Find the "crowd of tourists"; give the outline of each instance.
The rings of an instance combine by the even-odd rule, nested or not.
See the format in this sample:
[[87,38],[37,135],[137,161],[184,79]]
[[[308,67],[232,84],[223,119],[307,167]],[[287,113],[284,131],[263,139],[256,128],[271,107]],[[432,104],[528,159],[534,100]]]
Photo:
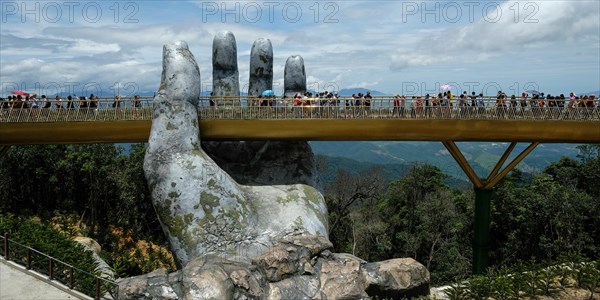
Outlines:
[[[70,109],[93,110],[98,109],[101,105],[100,98],[91,93],[89,97],[83,96],[69,95],[64,99],[58,95],[53,98],[49,98],[43,95],[38,99],[36,94],[20,95],[12,95],[5,99],[0,97],[0,108],[16,108],[20,109],[27,108],[37,109],[35,108],[48,109]],[[140,95],[135,95],[131,101],[131,107],[138,108],[142,108],[142,101]],[[123,101],[121,95],[116,95],[110,106],[114,108],[119,108],[123,105]],[[107,102],[105,99],[102,103]],[[110,101],[108,101],[107,106],[109,105]]]
[[[374,115],[385,115],[401,117],[458,116],[469,114],[478,114],[491,113],[501,116],[525,116],[525,111],[528,115],[558,117],[564,112],[573,113],[579,115],[592,113],[592,108],[600,107],[600,103],[594,94],[580,96],[572,91],[567,97],[563,94],[553,95],[537,92],[530,93],[524,92],[519,96],[514,95],[509,96],[501,91],[492,97],[465,91],[458,95],[446,91],[431,95],[409,97],[398,94],[392,97],[373,97],[370,92],[353,94],[349,97],[342,97],[332,91],[296,93],[293,97],[260,96],[253,98],[242,104],[242,97],[237,104],[241,106],[256,106],[259,112],[294,112],[294,116],[355,117],[368,117]],[[109,108],[120,109],[124,107],[138,109],[143,106],[141,96],[135,95],[128,104],[120,95],[115,95],[113,99],[100,99],[92,93],[89,97],[83,96],[68,96],[64,99],[58,95],[52,98],[43,95],[38,99],[36,94],[10,95],[7,100],[0,98],[0,108],[25,109],[60,109],[96,110],[100,108]],[[209,97],[210,107],[222,106],[219,98]]]

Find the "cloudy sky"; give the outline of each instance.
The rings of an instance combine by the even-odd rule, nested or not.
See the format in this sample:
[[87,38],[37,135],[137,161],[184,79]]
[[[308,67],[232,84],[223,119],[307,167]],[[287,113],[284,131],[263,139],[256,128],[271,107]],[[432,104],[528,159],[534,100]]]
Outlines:
[[274,50],[275,89],[279,94],[283,87],[283,72],[285,61],[290,55],[301,54],[305,60],[309,88],[316,90],[337,90],[343,88],[362,87],[387,93],[420,94],[437,92],[440,85],[451,84],[456,92],[463,90],[495,94],[499,88],[510,94],[533,89],[553,94],[574,91],[579,93],[600,90],[600,0],[546,1],[279,1],[177,1],[103,2],[7,1],[0,2],[0,97],[18,89],[53,95],[58,91],[80,94],[119,94],[151,93],[157,89],[160,80],[162,45],[177,40],[186,40],[200,67],[203,89],[209,90],[212,80],[211,53],[213,37],[217,31],[231,30],[237,39],[240,87],[247,87],[250,49],[254,40],[261,37],[271,39]]

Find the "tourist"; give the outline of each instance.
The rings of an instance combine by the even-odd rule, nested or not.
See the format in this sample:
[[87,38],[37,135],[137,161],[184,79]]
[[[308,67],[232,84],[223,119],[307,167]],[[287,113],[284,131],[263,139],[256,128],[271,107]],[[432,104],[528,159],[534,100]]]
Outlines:
[[43,104],[42,108],[51,108],[51,103],[50,99],[45,96],[47,95],[42,95],[41,97],[41,101]]
[[74,107],[73,97],[69,95],[67,98],[67,109],[73,109]]
[[56,109],[62,109],[63,107],[62,100],[60,96],[58,94],[55,98],[55,105]]
[[39,108],[39,106],[38,102],[36,98],[37,95],[36,94],[32,94],[31,96],[30,94],[28,106],[32,108]]
[[132,106],[137,110],[138,110],[142,107],[141,98],[139,95],[135,95],[133,99],[133,101]]
[[480,93],[477,99],[477,105],[479,114],[484,114],[485,110],[485,100],[483,94],[484,93]]
[[526,92],[523,92],[520,99],[521,112],[523,113],[527,105],[527,101],[528,95]]
[[576,103],[578,99],[578,98],[574,92],[571,92],[569,96],[569,102],[567,107],[570,108],[576,107],[577,106]]
[[301,117],[301,113],[303,102],[300,93],[296,93],[294,96],[293,105],[294,116],[297,118]]
[[373,97],[371,95],[370,91],[367,91],[366,95],[364,97],[365,115],[366,116],[368,117],[370,115],[371,105],[371,101]]
[[85,96],[80,96],[79,99],[79,109],[80,111],[83,110],[87,111],[88,105],[88,103]]
[[462,117],[464,116],[466,112],[467,100],[467,93],[465,90],[459,97],[458,105],[459,107],[459,113],[460,117]]
[[97,111],[98,105],[98,98],[94,94],[90,94],[89,101],[89,108]]
[[115,108],[120,108],[121,104],[121,96],[119,95],[115,95],[114,100],[112,104],[112,107]]
[[496,114],[498,118],[504,118],[505,116],[505,111],[506,103],[505,105],[506,95],[502,91],[498,91],[496,99]]
[[517,98],[515,94],[512,94],[510,98],[509,105],[510,103],[509,107],[510,117],[512,118],[516,117],[517,108],[518,104]]
[[432,112],[435,117],[439,116],[439,111],[441,104],[441,94],[436,95],[433,96],[431,103],[432,101]]
[[475,107],[477,106],[476,102],[477,98],[477,96],[474,90],[471,94],[470,98],[471,100],[471,107]]

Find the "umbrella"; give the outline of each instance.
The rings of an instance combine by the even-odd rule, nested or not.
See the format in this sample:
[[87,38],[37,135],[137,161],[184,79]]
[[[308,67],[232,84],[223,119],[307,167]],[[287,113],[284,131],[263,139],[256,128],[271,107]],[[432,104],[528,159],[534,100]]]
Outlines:
[[440,89],[443,90],[450,90],[451,88],[451,86],[449,85],[444,85],[440,86]]
[[25,96],[29,96],[29,93],[22,91],[12,91],[11,94]]
[[274,96],[274,94],[273,90],[266,90],[262,92],[262,96]]
[[533,95],[539,95],[540,93],[539,91],[535,90],[527,90],[524,92],[529,93]]

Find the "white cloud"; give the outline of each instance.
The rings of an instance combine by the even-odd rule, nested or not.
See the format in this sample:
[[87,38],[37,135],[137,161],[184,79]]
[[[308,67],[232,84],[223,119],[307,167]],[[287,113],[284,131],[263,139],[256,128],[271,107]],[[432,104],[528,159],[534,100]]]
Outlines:
[[[303,3],[303,21],[293,24],[279,19],[274,22],[238,23],[203,22],[200,1],[169,3],[169,10],[163,7],[167,2],[139,2],[138,23],[128,24],[113,21],[107,13],[99,23],[72,22],[44,23],[3,23],[0,29],[0,82],[65,82],[72,79],[81,82],[100,82],[108,92],[115,82],[135,81],[140,90],[155,90],[160,80],[162,45],[177,40],[187,41],[199,64],[203,84],[212,81],[212,42],[214,34],[222,29],[234,32],[237,41],[240,87],[248,82],[248,57],[253,40],[262,37],[272,40],[274,54],[274,85],[283,89],[283,72],[285,61],[290,55],[299,54],[304,58],[309,82],[323,86],[333,83],[341,87],[375,87],[385,92],[397,91],[402,82],[425,82],[430,86],[435,82],[496,80],[511,83],[532,81],[562,89],[566,86],[597,91],[600,76],[598,52],[600,48],[600,24],[597,16],[600,12],[600,1],[571,1],[501,2],[502,17],[495,22],[486,21],[478,10],[474,21],[470,22],[466,15],[458,22],[424,22],[417,14],[406,19],[403,10],[405,2],[385,1],[380,2],[358,1],[330,2],[336,4],[333,24],[323,22],[329,13],[322,2],[317,16],[310,7],[313,3]],[[515,5],[520,7],[515,21]],[[253,1],[241,1],[242,6]],[[441,7],[451,2],[439,2]],[[533,16],[531,7],[538,9]],[[526,23],[535,19],[539,23]],[[430,5],[436,2],[422,2]]]
[[[427,66],[435,63],[454,62],[460,62],[464,63],[486,61],[497,57],[511,55],[519,56],[521,52],[532,51],[542,51],[546,47],[579,47],[581,42],[588,41],[598,44],[600,29],[598,1],[548,1],[526,2],[528,10],[524,10],[525,6],[522,2],[514,1],[507,1],[498,7],[498,11],[490,11],[487,17],[482,18],[476,22],[459,27],[451,27],[440,30],[431,31],[427,34],[420,34],[418,40],[413,43],[416,47],[409,49],[401,49],[391,56],[390,70],[401,70],[411,67],[418,67]],[[516,12],[517,7],[521,7],[520,13]]]

